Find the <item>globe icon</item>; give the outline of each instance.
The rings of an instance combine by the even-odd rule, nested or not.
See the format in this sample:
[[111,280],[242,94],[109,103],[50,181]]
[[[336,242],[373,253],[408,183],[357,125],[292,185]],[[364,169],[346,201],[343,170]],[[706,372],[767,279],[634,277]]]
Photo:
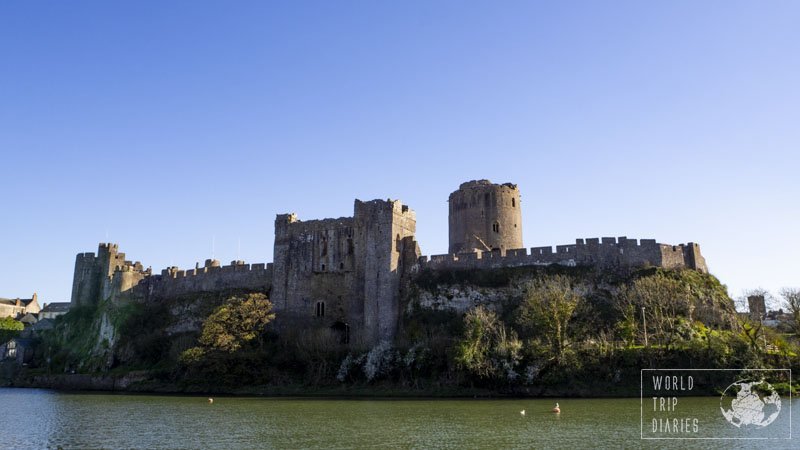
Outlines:
[[744,426],[765,427],[772,423],[778,416],[781,410],[781,398],[772,386],[764,380],[757,381],[741,380],[730,384],[723,393],[720,400],[720,407],[722,414],[729,423],[739,428]]

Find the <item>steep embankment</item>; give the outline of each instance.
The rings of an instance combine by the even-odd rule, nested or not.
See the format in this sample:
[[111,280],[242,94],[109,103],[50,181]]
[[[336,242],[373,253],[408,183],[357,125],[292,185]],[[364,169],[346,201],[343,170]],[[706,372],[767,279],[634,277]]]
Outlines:
[[[724,287],[715,277],[690,270],[647,269],[630,272],[597,271],[586,268],[547,266],[474,271],[433,271],[421,273],[414,282],[405,310],[402,333],[408,342],[415,342],[430,350],[439,361],[438,376],[443,382],[487,387],[498,391],[535,395],[634,395],[639,382],[639,369],[654,367],[749,367],[762,365],[773,356],[762,355],[743,337],[733,304]],[[648,330],[650,345],[644,348],[643,306],[649,321]]]
[[[42,336],[32,366],[17,379],[17,384],[67,388],[177,392],[223,392],[248,394],[397,395],[566,395],[578,396],[637,395],[641,368],[666,367],[724,368],[731,367],[797,367],[796,346],[779,336],[741,324],[723,285],[713,276],[689,270],[646,269],[632,272],[595,271],[587,268],[553,266],[459,271],[423,271],[408,283],[396,341],[367,348],[341,343],[330,329],[283,329],[280,336],[264,325],[271,317],[253,321],[253,298],[248,311],[245,292],[198,294],[166,302],[126,303],[99,302],[97,307],[77,308],[59,320],[54,330]],[[762,345],[765,340],[772,344],[769,351]]]

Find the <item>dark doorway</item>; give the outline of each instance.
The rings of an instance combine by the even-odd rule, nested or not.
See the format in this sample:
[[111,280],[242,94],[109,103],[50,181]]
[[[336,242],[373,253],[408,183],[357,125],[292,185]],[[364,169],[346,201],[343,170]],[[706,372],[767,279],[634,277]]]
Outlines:
[[331,326],[331,329],[338,335],[340,344],[349,344],[350,338],[350,326],[344,322],[338,321]]

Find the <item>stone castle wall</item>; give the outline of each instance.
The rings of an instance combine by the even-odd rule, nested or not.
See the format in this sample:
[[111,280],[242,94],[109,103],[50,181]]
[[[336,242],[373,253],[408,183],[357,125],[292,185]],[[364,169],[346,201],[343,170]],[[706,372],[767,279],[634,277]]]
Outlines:
[[[394,337],[399,311],[400,284],[407,260],[413,262],[419,254],[415,242],[407,240],[415,233],[415,216],[413,211],[398,201],[375,200],[367,202],[355,200],[353,217],[301,221],[293,214],[281,214],[276,217],[275,228],[273,300],[290,323],[301,323],[307,326],[345,330],[342,339],[367,344]],[[417,251],[411,259],[407,257],[408,251]]]
[[354,201],[353,217],[302,221],[294,214],[276,215],[273,264],[247,264],[238,260],[225,267],[215,260],[206,260],[205,264],[188,270],[171,267],[154,274],[140,263],[127,260],[116,244],[100,244],[97,253],[80,253],[76,257],[72,294],[73,305],[91,304],[101,300],[120,301],[159,301],[184,298],[196,293],[224,292],[235,290],[267,293],[281,319],[275,323],[276,327],[304,333],[314,330],[333,330],[335,337],[356,346],[367,346],[394,338],[401,313],[400,302],[409,288],[412,275],[420,270],[479,269],[554,264],[606,268],[648,266],[671,268],[689,268],[707,272],[706,262],[695,243],[675,246],[658,243],[650,238],[640,240],[610,237],[576,240],[575,244],[522,249],[521,208],[519,190],[512,184],[497,185],[485,180],[463,183],[450,197],[450,249],[461,249],[446,255],[422,256],[415,238],[416,218],[414,211],[399,201],[388,200]]
[[182,270],[175,267],[162,270],[160,275],[155,275],[148,278],[146,285],[149,296],[155,299],[163,299],[180,297],[189,294],[201,292],[222,292],[232,290],[241,290],[259,292],[269,292],[272,281],[272,264],[259,263],[250,265],[242,261],[232,261],[231,265],[221,266],[217,260],[207,260],[204,266],[186,270]]
[[363,301],[351,293],[355,292],[356,249],[356,236],[353,217],[304,221],[299,220],[295,214],[281,214],[276,217],[273,259],[273,285],[271,299],[277,310],[283,311],[283,317],[291,317],[291,322],[298,322],[313,326],[332,326],[336,321],[356,328],[362,323]]
[[234,261],[228,266],[221,266],[217,260],[207,260],[205,266],[187,270],[172,267],[162,270],[161,275],[153,275],[150,269],[145,270],[140,263],[125,260],[125,253],[119,253],[117,244],[100,243],[96,257],[94,253],[81,253],[77,255],[73,283],[72,305],[83,305],[95,303],[99,300],[121,301],[125,300],[154,301],[180,297],[194,293],[209,292],[222,292],[230,290],[249,290],[268,293],[272,282],[272,264],[246,264],[241,261]]
[[[135,284],[145,276],[149,275],[149,271],[145,272],[140,262],[132,262],[125,259],[125,253],[118,252],[118,245],[110,243],[100,243],[97,254],[89,252],[85,253],[79,253],[76,257],[71,300],[74,305],[85,305],[94,303],[99,298],[106,298],[114,292],[114,287],[129,289],[131,283]],[[113,275],[118,271],[125,271],[129,273],[117,281],[113,281]]]
[[569,266],[595,266],[603,268],[650,266],[656,266],[668,268],[689,268],[708,273],[705,261],[700,252],[699,245],[694,243],[675,246],[657,243],[654,239],[643,239],[639,241],[625,237],[605,237],[603,238],[577,239],[575,244],[552,247],[534,247],[529,250],[525,248],[484,252],[476,252],[423,256],[418,259],[418,269],[461,269],[492,268],[558,264]]
[[363,303],[364,342],[375,342],[394,339],[400,311],[401,282],[406,270],[405,262],[410,254],[415,258],[419,256],[419,248],[413,240],[416,228],[416,213],[401,202],[376,200],[364,202],[356,200],[354,217],[359,233],[359,244],[357,248],[357,269],[356,290]]

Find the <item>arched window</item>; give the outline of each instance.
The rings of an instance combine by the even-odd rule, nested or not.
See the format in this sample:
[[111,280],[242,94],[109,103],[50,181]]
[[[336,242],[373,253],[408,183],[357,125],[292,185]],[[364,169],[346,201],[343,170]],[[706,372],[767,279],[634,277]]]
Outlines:
[[318,301],[316,304],[315,309],[315,313],[316,317],[324,317],[325,313],[325,303],[322,301]]
[[516,203],[515,198],[512,198],[511,201],[511,206],[514,207],[516,206]]
[[494,222],[492,225],[492,228],[493,232],[498,233],[499,233],[499,227],[500,227],[498,222]]

